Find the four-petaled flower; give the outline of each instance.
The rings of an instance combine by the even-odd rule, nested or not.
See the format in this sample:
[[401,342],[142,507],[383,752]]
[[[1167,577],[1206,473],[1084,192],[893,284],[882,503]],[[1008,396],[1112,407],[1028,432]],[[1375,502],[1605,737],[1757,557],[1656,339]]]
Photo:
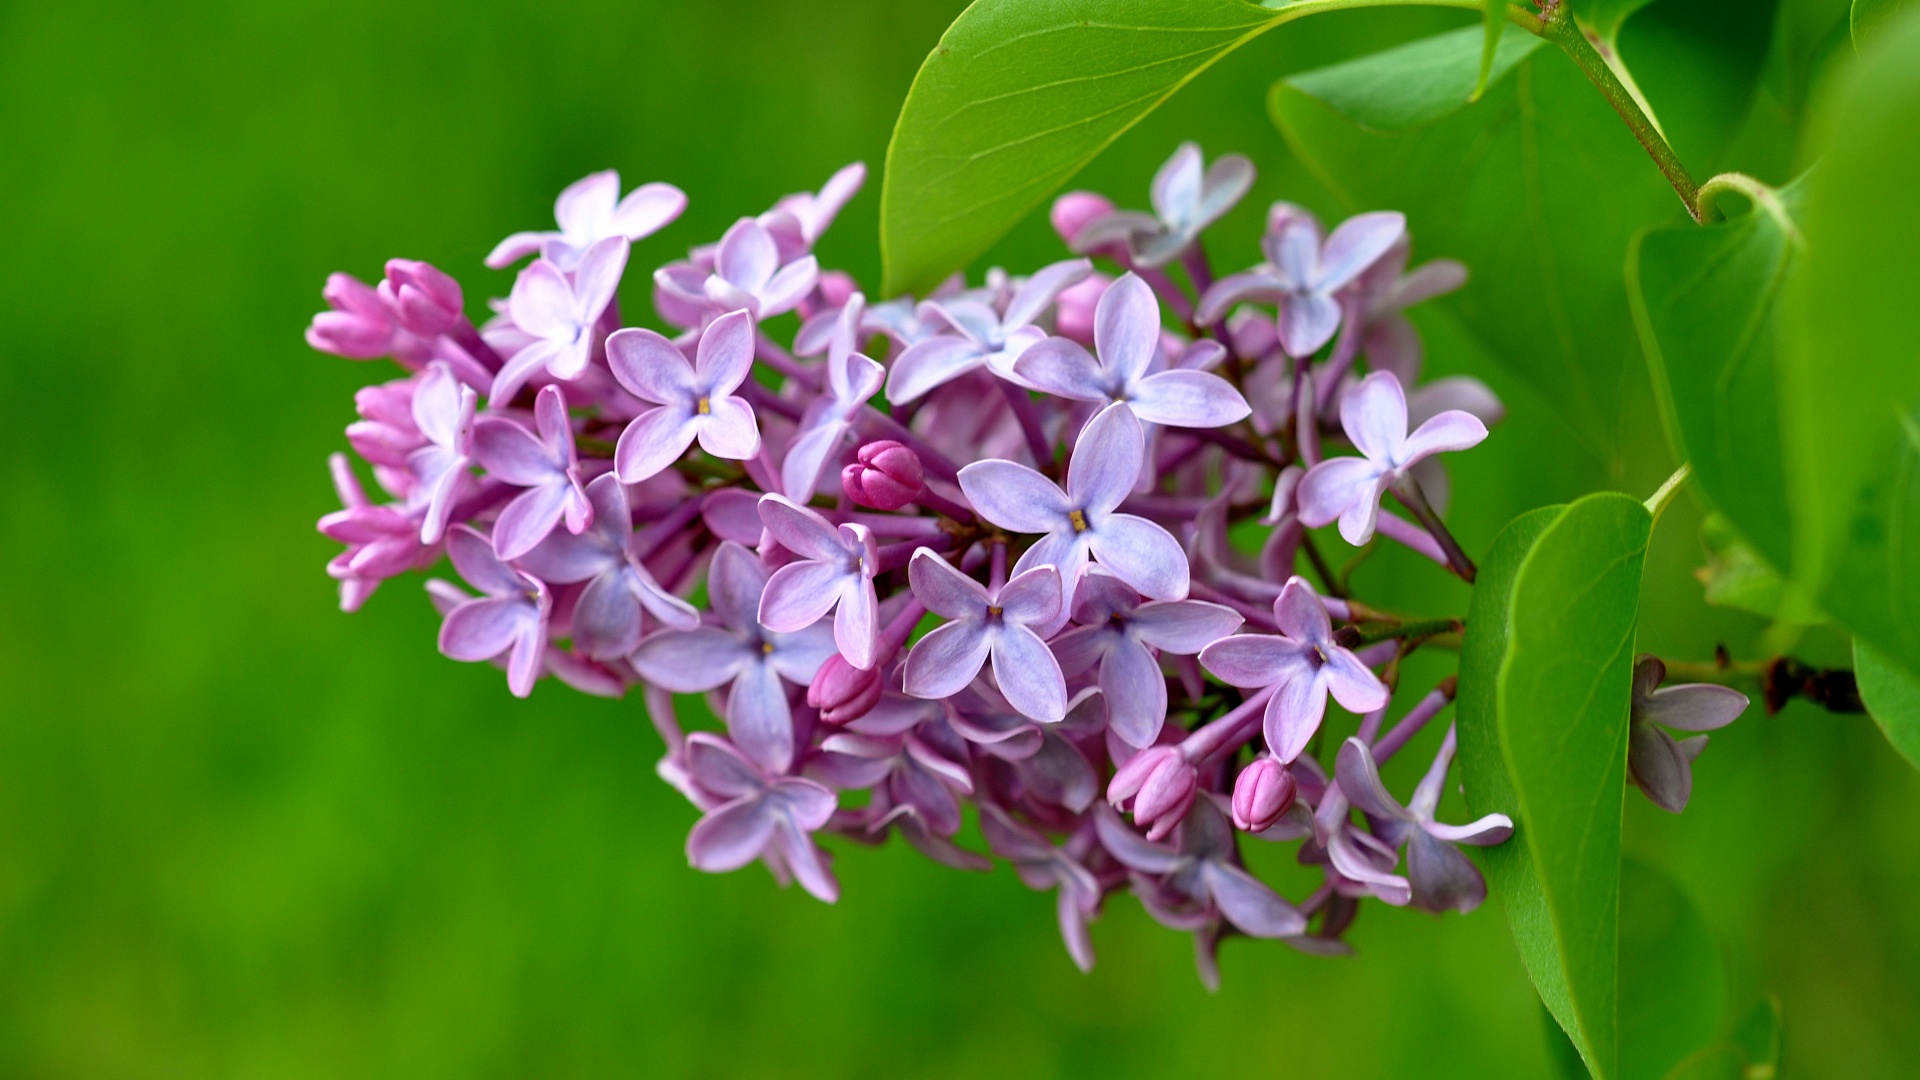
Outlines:
[[571,629],[574,645],[596,661],[628,656],[639,643],[643,628],[642,608],[671,628],[692,631],[699,623],[699,614],[693,606],[664,589],[634,554],[631,514],[626,490],[610,472],[587,484],[586,495],[593,508],[593,525],[580,534],[555,531],[518,561],[520,566],[533,576],[554,585],[588,582],[572,608]]
[[559,386],[548,385],[536,395],[535,418],[538,437],[510,419],[496,416],[483,417],[474,425],[474,456],[491,474],[504,482],[527,488],[502,510],[493,532],[495,548],[501,559],[514,560],[529,552],[564,518],[569,533],[580,534],[594,522],[594,508],[583,487],[564,396]]
[[835,650],[830,627],[818,623],[794,633],[773,633],[760,624],[756,615],[769,577],[755,556],[732,541],[721,543],[713,558],[708,581],[710,602],[726,628],[705,625],[689,631],[665,630],[644,637],[630,659],[636,671],[651,684],[675,693],[695,693],[731,684],[724,713],[731,738],[750,757],[771,772],[784,772],[794,757],[794,724],[784,680],[804,687]]
[[509,690],[517,697],[527,697],[542,672],[552,600],[545,583],[521,573],[500,559],[488,539],[466,525],[455,525],[447,534],[447,553],[463,579],[486,595],[461,602],[446,615],[439,636],[439,651],[452,659],[470,662],[489,661],[506,652]]
[[715,252],[713,269],[702,286],[708,299],[722,310],[745,309],[757,319],[769,318],[792,310],[814,288],[819,276],[817,259],[809,253],[783,265],[779,246],[768,230],[753,218],[741,218],[727,231]]
[[1024,715],[1041,722],[1058,722],[1066,715],[1067,693],[1059,665],[1034,627],[1045,627],[1056,618],[1062,601],[1060,574],[1052,564],[1017,573],[1001,587],[990,590],[957,570],[928,548],[917,550],[908,565],[912,592],[930,611],[950,620],[925,635],[910,651],[905,662],[904,687],[907,693],[922,698],[946,698],[968,686],[991,656],[994,677],[1007,701]]
[[1065,591],[1064,606],[1070,611],[1081,572],[1089,557],[1142,594],[1157,600],[1184,600],[1190,584],[1187,558],[1178,541],[1160,525],[1116,509],[1132,491],[1144,460],[1145,440],[1140,421],[1126,405],[1116,404],[1104,408],[1082,430],[1068,466],[1065,491],[1031,468],[999,458],[976,462],[960,470],[959,483],[970,502],[988,522],[1013,532],[1046,534],[1020,556],[1013,573],[1044,565],[1057,567]]
[[1125,403],[1145,422],[1188,428],[1213,428],[1235,423],[1251,414],[1251,408],[1236,388],[1219,376],[1205,371],[1185,369],[1151,370],[1161,339],[1160,309],[1150,286],[1130,272],[1109,286],[1096,304],[1094,330],[1098,361],[1076,342],[1064,337],[1051,337],[1027,349],[1014,364],[1014,372],[1025,383],[1044,392],[1075,400]]
[[1403,807],[1384,787],[1368,744],[1357,738],[1348,738],[1337,754],[1336,777],[1347,799],[1374,819],[1375,828],[1390,845],[1406,844],[1412,906],[1437,913],[1449,910],[1472,912],[1486,897],[1486,884],[1479,870],[1454,845],[1490,846],[1502,843],[1514,832],[1511,818],[1494,812],[1464,826],[1438,824],[1434,817],[1456,748],[1456,731],[1451,725],[1431,766],[1417,786],[1410,802]]
[[808,253],[830,225],[844,205],[860,190],[866,177],[866,168],[863,162],[854,162],[835,172],[817,193],[799,192],[782,197],[773,208],[759,216],[758,221],[775,239],[782,261],[790,261]]
[[982,300],[965,297],[928,300],[915,309],[922,322],[944,322],[952,332],[928,337],[906,347],[892,364],[886,384],[886,398],[895,405],[908,403],[944,384],[983,366],[1002,378],[1019,382],[1014,372],[1015,363],[1026,350],[1046,338],[1046,332],[1032,324],[1060,292],[1091,273],[1091,264],[1085,258],[1056,262],[1036,272],[1015,291],[1001,313]]
[[690,864],[707,872],[729,872],[763,858],[781,881],[788,872],[812,895],[829,904],[837,901],[839,888],[810,835],[827,824],[838,802],[832,791],[812,779],[771,774],[727,741],[704,731],[688,735],[683,755],[687,779],[699,792],[717,801],[692,828],[685,846]]
[[1155,744],[1167,712],[1167,685],[1153,649],[1186,656],[1199,653],[1204,647],[1233,633],[1244,621],[1238,613],[1221,605],[1194,600],[1141,602],[1140,594],[1111,574],[1090,568],[1077,591],[1073,618],[1081,624],[1050,642],[1064,674],[1071,677],[1099,664],[1098,682],[1107,704],[1111,729],[1127,744],[1141,749]]
[[1221,155],[1207,168],[1198,144],[1184,141],[1154,175],[1150,191],[1154,215],[1125,210],[1101,215],[1075,229],[1071,242],[1074,251],[1089,253],[1125,242],[1134,265],[1155,268],[1175,259],[1197,241],[1202,231],[1229,211],[1250,189],[1255,179],[1255,168],[1246,157],[1236,154]]
[[1236,304],[1247,300],[1278,302],[1277,329],[1281,345],[1290,356],[1307,358],[1332,339],[1343,318],[1338,294],[1383,256],[1405,233],[1405,216],[1397,212],[1362,213],[1340,224],[1322,245],[1320,224],[1311,214],[1282,202],[1275,205],[1261,243],[1268,262],[1250,271],[1228,276],[1213,284],[1202,298],[1195,317],[1204,324],[1214,324]]
[[407,468],[419,486],[414,498],[427,506],[419,530],[422,543],[437,543],[444,534],[450,511],[470,476],[467,470],[474,451],[474,415],[478,396],[472,388],[460,384],[446,363],[437,361],[427,366],[414,389],[410,410],[412,421],[428,444],[411,451],[406,458]]
[[571,275],[545,258],[536,259],[521,272],[508,298],[508,314],[514,327],[531,339],[512,354],[494,377],[488,402],[494,409],[506,405],[529,379],[542,370],[555,379],[572,382],[587,370],[593,351],[594,327],[614,296],[629,254],[629,243],[623,235],[598,241],[585,251]]
[[1342,425],[1352,443],[1366,456],[1328,458],[1312,468],[1301,480],[1296,493],[1299,520],[1309,527],[1321,527],[1338,519],[1341,536],[1355,546],[1366,544],[1374,533],[1381,497],[1419,462],[1436,453],[1468,449],[1486,439],[1487,429],[1479,419],[1462,410],[1447,410],[1432,416],[1409,435],[1407,403],[1399,381],[1389,372],[1373,372],[1345,394],[1341,402]]
[[878,567],[878,549],[870,528],[859,524],[833,525],[814,511],[777,494],[767,494],[759,502],[759,515],[768,534],[778,543],[801,558],[775,569],[759,602],[758,619],[770,631],[785,633],[800,631],[835,611],[834,636],[841,656],[858,669],[872,669],[877,657],[878,602],[873,580]]
[[517,232],[500,242],[485,259],[486,266],[498,270],[535,251],[561,271],[571,272],[578,268],[587,250],[600,242],[617,236],[631,242],[647,237],[679,217],[688,203],[684,192],[670,184],[659,182],[643,184],[621,198],[619,175],[612,169],[588,175],[564,189],[555,202],[555,216],[560,231]]
[[[1112,856],[1131,870],[1152,880],[1174,898],[1201,905],[1207,916],[1222,916],[1246,935],[1262,938],[1285,938],[1305,932],[1306,917],[1268,886],[1241,867],[1231,825],[1210,797],[1197,798],[1179,826],[1177,848],[1145,839],[1127,826],[1119,816],[1103,805],[1094,811],[1100,841]],[[1154,899],[1154,889],[1142,889],[1143,903]]]
[[1631,779],[1655,805],[1674,814],[1683,811],[1691,796],[1691,763],[1706,746],[1709,737],[1703,734],[1676,741],[1665,729],[1704,733],[1726,726],[1739,717],[1750,702],[1745,695],[1728,687],[1709,684],[1683,684],[1661,688],[1667,672],[1664,662],[1654,656],[1641,656],[1634,667],[1630,713],[1628,768]]
[[1226,683],[1241,688],[1278,687],[1265,709],[1263,732],[1270,752],[1283,763],[1290,763],[1302,753],[1323,719],[1329,693],[1345,708],[1359,715],[1385,706],[1390,695],[1386,686],[1352,651],[1334,642],[1329,616],[1317,595],[1303,577],[1291,577],[1272,606],[1281,635],[1237,635],[1214,642],[1199,653],[1202,666]]
[[1096,958],[1086,924],[1099,912],[1102,894],[1101,886],[1072,850],[1076,846],[1089,847],[1079,832],[1064,846],[1053,845],[1041,833],[1023,824],[992,803],[981,804],[980,830],[993,852],[1012,863],[1016,873],[1028,887],[1036,890],[1057,889],[1057,923],[1071,959],[1082,972],[1092,972]]
[[623,430],[614,452],[615,469],[624,484],[645,481],[680,458],[697,437],[703,450],[716,457],[743,460],[759,452],[761,437],[751,405],[733,393],[750,374],[754,352],[752,315],[740,309],[714,319],[700,335],[694,364],[671,342],[652,330],[629,328],[615,332],[607,341],[608,362],[618,383],[634,395],[657,406],[639,415]]

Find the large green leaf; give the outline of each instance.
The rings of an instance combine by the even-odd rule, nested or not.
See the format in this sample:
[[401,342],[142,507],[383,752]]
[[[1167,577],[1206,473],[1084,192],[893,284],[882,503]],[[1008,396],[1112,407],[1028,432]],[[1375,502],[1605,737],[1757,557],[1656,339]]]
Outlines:
[[[1383,131],[1376,117],[1381,71],[1417,61],[1431,64],[1433,51],[1448,47],[1469,71],[1479,60],[1473,35],[1456,33],[1289,79],[1275,86],[1270,102],[1276,121],[1297,151],[1353,209],[1398,208],[1407,212],[1421,252],[1465,260],[1474,278],[1466,289],[1445,301],[1493,356],[1555,404],[1589,448],[1610,457],[1616,444],[1626,365],[1639,363],[1620,267],[1636,229],[1684,217],[1684,208],[1631,134],[1574,64],[1555,49],[1535,52],[1473,104],[1429,124]],[[1710,157],[1723,149],[1749,99],[1765,50],[1765,33],[1749,33],[1736,21],[1714,32],[1655,7],[1633,21],[1660,17],[1661,34],[1647,36],[1649,61],[1636,71],[1642,87],[1685,87],[1684,96],[1709,103],[1666,123],[1677,145]]]
[[1890,743],[1916,768],[1920,768],[1920,679],[1864,642],[1856,638],[1854,645],[1855,674],[1862,700]]
[[1042,4],[1024,0],[975,0],[949,28],[922,66],[901,109],[889,150],[881,201],[881,232],[885,293],[922,292],[981,253],[1110,143],[1212,63],[1255,36],[1285,22],[1319,12],[1374,6],[1439,6],[1477,9],[1481,0],[1298,0],[1261,6],[1237,0],[1086,0],[1073,4]]
[[1620,911],[1620,1076],[1625,1080],[1657,1080],[1714,1038],[1725,1008],[1726,972],[1720,944],[1701,911],[1672,877],[1652,866],[1630,858],[1622,864]]
[[1597,1077],[1616,1077],[1619,1058],[1619,875],[1628,696],[1641,573],[1653,518],[1643,504],[1619,493],[1599,493],[1561,507],[1534,511],[1517,519],[1497,538],[1481,568],[1462,652],[1459,706],[1462,760],[1469,804],[1475,813],[1506,812],[1518,825],[1514,842],[1489,851],[1487,865],[1524,962],[1546,1004]]
[[1794,218],[1802,188],[1796,185],[1776,193],[1756,188],[1753,210],[1733,220],[1705,227],[1691,225],[1650,231],[1637,236],[1627,262],[1629,296],[1664,418],[1678,458],[1691,462],[1698,487],[1774,567],[1791,567],[1790,531],[1780,436],[1775,355],[1780,313],[1778,298],[1801,245]]
[[1853,0],[1849,17],[1851,35],[1857,49],[1866,49],[1905,12],[1920,9],[1920,0]]
[[[1367,56],[1345,64],[1295,76],[1287,81],[1302,93],[1337,103],[1344,117],[1366,130],[1387,133],[1413,128],[1457,112],[1466,102],[1478,75],[1481,30],[1468,27]],[[1497,82],[1546,42],[1516,26],[1507,26],[1493,54],[1489,83]]]
[[1911,672],[1920,670],[1920,409],[1920,202],[1912,182],[1920,164],[1920,15],[1909,15],[1887,30],[1824,109],[1827,152],[1809,179],[1802,220],[1807,253],[1784,291],[1784,328],[1780,352],[1782,436],[1792,514],[1793,576],[1808,586],[1820,607],[1883,655]]

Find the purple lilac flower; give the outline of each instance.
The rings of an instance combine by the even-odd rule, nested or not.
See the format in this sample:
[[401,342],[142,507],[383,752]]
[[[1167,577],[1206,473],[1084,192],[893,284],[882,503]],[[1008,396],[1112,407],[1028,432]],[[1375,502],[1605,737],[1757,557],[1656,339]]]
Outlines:
[[688,203],[685,194],[671,184],[656,182],[644,184],[621,197],[618,171],[608,170],[591,174],[563,189],[554,206],[559,231],[515,233],[500,242],[484,260],[488,268],[501,269],[536,251],[562,272],[573,272],[580,266],[587,251],[602,241],[617,237],[632,242],[653,234],[680,216]]
[[537,259],[521,272],[507,303],[513,326],[531,339],[507,360],[493,380],[488,403],[496,409],[508,403],[527,381],[543,371],[557,380],[572,381],[586,372],[593,353],[593,328],[613,299],[628,257],[629,246],[625,236],[613,236],[595,243],[582,254],[571,274],[545,258]]
[[805,687],[835,650],[831,628],[820,622],[794,633],[769,632],[756,617],[769,576],[750,551],[727,541],[716,550],[709,575],[709,599],[723,626],[704,625],[689,631],[667,629],[645,637],[631,657],[632,666],[648,682],[676,693],[695,693],[729,685],[725,715],[730,736],[743,752],[770,772],[784,772],[795,754],[793,717],[784,682]]
[[1098,683],[1106,699],[1112,731],[1129,745],[1144,748],[1154,744],[1165,718],[1168,700],[1166,682],[1154,650],[1185,655],[1198,654],[1204,647],[1233,633],[1244,621],[1238,613],[1221,605],[1194,600],[1141,602],[1139,593],[1110,573],[1089,567],[1077,592],[1073,617],[1081,625],[1053,639],[1051,646],[1064,674],[1071,678],[1099,665]]
[[614,456],[615,468],[624,483],[639,483],[677,461],[697,438],[703,450],[715,457],[738,460],[751,457],[760,450],[760,433],[751,405],[733,393],[748,377],[753,359],[753,318],[744,309],[716,318],[700,335],[693,364],[673,343],[651,330],[629,328],[614,332],[607,341],[608,360],[615,380],[630,393],[656,407],[641,413],[621,432]]
[[1436,453],[1472,448],[1487,437],[1487,429],[1479,419],[1464,411],[1448,410],[1431,417],[1409,435],[1406,399],[1399,382],[1391,373],[1375,371],[1342,397],[1341,422],[1348,436],[1364,456],[1331,458],[1313,467],[1301,481],[1296,495],[1301,523],[1317,528],[1338,520],[1342,537],[1355,546],[1366,544],[1375,531],[1381,496],[1422,460]]
[[609,472],[588,483],[585,494],[593,509],[592,525],[578,535],[555,531],[519,559],[520,568],[552,586],[588,582],[573,607],[571,621],[573,642],[593,660],[604,661],[625,657],[634,651],[643,633],[642,609],[669,627],[687,632],[699,625],[699,614],[693,606],[663,589],[635,554],[630,507],[625,487]]
[[810,835],[828,824],[838,800],[831,790],[813,780],[770,773],[728,741],[701,731],[687,737],[684,756],[688,782],[715,801],[689,834],[686,847],[689,863],[707,872],[726,872],[764,858],[779,878],[788,872],[812,895],[828,904],[838,900],[839,886]]
[[878,627],[878,603],[873,578],[878,568],[878,549],[871,530],[860,523],[834,526],[814,511],[777,494],[767,494],[759,502],[760,517],[768,535],[800,559],[775,569],[760,599],[758,621],[772,632],[797,633],[835,611],[834,637],[841,656],[856,668],[871,669],[876,661]]
[[1190,428],[1218,428],[1246,418],[1252,410],[1243,397],[1223,378],[1205,371],[1182,369],[1152,370],[1161,335],[1160,308],[1149,285],[1130,272],[1109,286],[1097,304],[1093,328],[1099,360],[1067,337],[1050,337],[1028,348],[1014,364],[1014,372],[1030,387],[1071,400],[1126,403],[1144,422]]
[[814,288],[819,276],[818,261],[809,253],[784,264],[776,238],[754,218],[742,218],[727,231],[715,253],[712,271],[702,286],[706,297],[721,310],[744,309],[758,320],[789,312]]
[[1642,655],[1636,662],[1633,675],[1628,762],[1629,776],[1653,803],[1674,814],[1684,810],[1691,796],[1691,765],[1709,741],[1704,733],[1676,741],[1666,729],[1688,732],[1706,732],[1722,728],[1741,716],[1750,700],[1732,688],[1709,684],[1683,684],[1661,688],[1667,668],[1659,658]]
[[1266,301],[1279,303],[1277,330],[1282,347],[1293,357],[1309,357],[1332,339],[1343,318],[1338,294],[1391,249],[1405,233],[1405,216],[1396,212],[1365,213],[1346,220],[1322,244],[1320,224],[1311,214],[1287,204],[1276,204],[1261,246],[1268,261],[1251,271],[1222,278],[1208,289],[1195,315],[1204,325],[1219,321],[1238,302]]
[[1179,543],[1164,528],[1144,518],[1116,511],[1133,489],[1143,463],[1146,443],[1140,422],[1126,405],[1114,404],[1103,409],[1083,428],[1068,467],[1065,491],[1031,468],[1001,458],[977,462],[960,469],[960,486],[982,518],[1012,532],[1045,534],[1019,557],[1014,574],[1047,564],[1056,567],[1066,590],[1064,604],[1071,609],[1081,570],[1090,557],[1140,593],[1157,600],[1184,600],[1189,584],[1187,559]]
[[1456,748],[1456,731],[1450,726],[1440,749],[1409,803],[1403,806],[1384,788],[1368,744],[1357,738],[1348,738],[1338,753],[1336,774],[1342,790],[1351,802],[1374,819],[1384,841],[1396,847],[1405,844],[1412,906],[1437,913],[1448,910],[1471,912],[1486,898],[1486,884],[1479,870],[1456,848],[1458,844],[1485,846],[1503,843],[1513,832],[1512,820],[1503,814],[1489,814],[1465,826],[1437,824],[1435,814]]
[[313,349],[357,360],[368,360],[389,356],[417,365],[434,355],[433,341],[404,329],[390,305],[377,289],[345,273],[333,273],[321,292],[330,309],[315,315],[306,333],[306,341]]
[[1091,273],[1091,264],[1083,258],[1054,263],[1038,271],[1015,291],[1002,312],[983,301],[963,297],[925,302],[917,312],[921,320],[944,322],[948,332],[909,345],[893,363],[886,384],[886,398],[896,405],[908,403],[969,372],[985,367],[1005,379],[1015,379],[1014,364],[1027,349],[1046,338],[1045,331],[1033,325],[1061,291]]
[[1054,845],[1040,832],[1019,822],[998,806],[989,803],[981,805],[981,831],[994,853],[1009,861],[1025,885],[1036,890],[1057,890],[1057,922],[1069,955],[1082,972],[1092,972],[1095,956],[1087,923],[1098,914],[1103,893],[1099,883],[1072,850],[1077,840],[1083,849],[1091,843],[1084,832],[1076,832],[1067,845]]
[[[975,793],[965,747],[937,718],[920,722],[912,728],[876,735],[853,729],[826,736],[821,745],[822,757],[841,760],[827,766],[834,780],[850,781],[846,786],[884,789],[890,805],[888,817],[908,808],[937,836],[952,837],[962,825],[960,798]],[[885,818],[872,824],[883,827]]]
[[398,506],[371,504],[344,454],[334,454],[329,459],[330,472],[344,509],[323,516],[318,523],[319,532],[346,545],[346,550],[327,563],[327,573],[340,583],[340,603],[343,611],[357,611],[383,580],[432,563],[438,558],[439,544],[422,541],[421,514]]
[[1261,938],[1286,938],[1304,933],[1307,921],[1294,907],[1242,867],[1230,824],[1210,798],[1198,800],[1179,827],[1177,847],[1143,839],[1110,810],[1096,809],[1095,820],[1103,846],[1134,873],[1143,901],[1162,898],[1162,911],[1168,911],[1173,904],[1197,906],[1203,918],[1222,917],[1246,935]]
[[788,263],[809,253],[845,205],[862,187],[866,178],[866,168],[863,162],[855,162],[836,171],[817,193],[803,192],[788,195],[780,199],[773,208],[759,217],[758,222],[776,239],[781,260]]
[[1120,211],[1092,217],[1079,225],[1071,242],[1074,250],[1088,254],[1117,243],[1125,243],[1136,266],[1157,267],[1173,261],[1197,241],[1201,232],[1224,215],[1250,190],[1255,178],[1254,165],[1245,157],[1234,153],[1220,156],[1207,168],[1198,144],[1184,141],[1154,175],[1150,193],[1154,214]]
[[534,548],[564,518],[569,533],[580,534],[594,522],[594,509],[582,485],[571,425],[567,415],[564,394],[558,386],[549,385],[536,395],[535,414],[537,436],[512,420],[497,416],[485,416],[475,423],[473,438],[474,456],[489,473],[506,483],[525,488],[502,512],[494,528],[494,543],[501,559],[515,560]]
[[447,614],[439,635],[439,650],[451,659],[471,662],[486,661],[506,653],[509,688],[516,697],[528,697],[542,670],[552,598],[545,584],[520,572],[496,556],[492,542],[468,526],[456,525],[447,534],[447,551],[456,569],[468,583],[486,595],[460,603]]
[[862,445],[857,452],[856,461],[847,465],[842,472],[843,491],[856,503],[885,510],[898,510],[908,505],[924,490],[924,470],[917,454],[897,441],[881,440]]
[[913,593],[930,611],[948,620],[914,644],[905,661],[904,685],[908,694],[925,698],[943,698],[957,693],[973,681],[989,658],[999,690],[1020,713],[1043,722],[1058,722],[1066,715],[1067,693],[1060,667],[1035,629],[1053,622],[1061,605],[1060,574],[1051,564],[1017,572],[1006,584],[990,589],[956,570],[930,549],[916,550],[908,566]]
[[1469,278],[1465,266],[1452,259],[1435,259],[1407,272],[1411,246],[1405,234],[1360,277],[1358,285],[1361,323],[1359,348],[1373,370],[1391,370],[1410,386],[1423,361],[1423,349],[1417,332],[1402,312],[1409,307],[1462,288]]
[[1269,750],[1284,763],[1298,758],[1321,723],[1329,694],[1350,712],[1363,713],[1384,707],[1390,695],[1386,687],[1351,650],[1335,643],[1327,610],[1306,580],[1294,575],[1273,603],[1274,618],[1282,636],[1238,635],[1214,642],[1199,653],[1202,666],[1229,685],[1245,688],[1279,687],[1264,712],[1264,734]]
[[881,365],[856,351],[858,330],[864,310],[864,297],[856,292],[842,308],[827,360],[827,392],[813,401],[789,445],[782,465],[783,491],[788,497],[804,503],[814,495],[822,472],[830,458],[842,450],[852,431],[853,418],[879,390],[886,375]]
[[470,478],[468,467],[474,453],[474,414],[478,396],[472,388],[460,385],[447,364],[437,361],[427,366],[416,385],[410,407],[411,419],[426,444],[410,452],[405,460],[427,507],[419,530],[422,543],[433,544],[443,536],[453,504]]

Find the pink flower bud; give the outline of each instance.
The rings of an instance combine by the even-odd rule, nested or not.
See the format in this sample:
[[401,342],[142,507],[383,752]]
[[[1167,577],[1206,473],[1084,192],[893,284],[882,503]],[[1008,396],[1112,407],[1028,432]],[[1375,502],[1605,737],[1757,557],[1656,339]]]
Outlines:
[[390,306],[401,325],[411,332],[425,336],[437,335],[451,328],[463,312],[463,296],[459,285],[449,276],[427,263],[415,260],[391,259],[386,264],[386,278],[379,286],[380,295]]
[[1148,828],[1148,839],[1161,839],[1183,820],[1192,805],[1196,793],[1197,773],[1177,747],[1162,745],[1149,748],[1133,756],[1116,773],[1109,785],[1108,800],[1117,806],[1130,802],[1135,824]]
[[1261,832],[1272,826],[1291,808],[1296,796],[1296,785],[1291,773],[1275,758],[1263,756],[1241,771],[1235,782],[1231,803],[1231,815],[1235,827],[1250,832]]
[[869,712],[879,700],[883,688],[878,664],[873,670],[862,670],[851,665],[837,653],[822,665],[808,689],[807,703],[820,711],[822,719],[831,724],[843,724],[859,718]]
[[1103,196],[1087,191],[1073,191],[1060,196],[1055,202],[1050,212],[1050,222],[1056,231],[1067,244],[1071,245],[1089,222],[1113,213],[1115,208],[1113,203]]
[[821,274],[817,288],[824,300],[823,307],[836,308],[844,305],[858,287],[854,279],[848,274],[842,271],[826,271]]
[[1062,291],[1056,301],[1056,333],[1090,348],[1094,346],[1094,315],[1097,304],[1112,281],[1106,274],[1094,273]]
[[924,489],[924,474],[920,460],[912,450],[896,441],[884,440],[865,444],[857,450],[857,462],[847,465],[842,472],[843,488],[850,499],[861,505],[884,510],[896,510],[913,501]]

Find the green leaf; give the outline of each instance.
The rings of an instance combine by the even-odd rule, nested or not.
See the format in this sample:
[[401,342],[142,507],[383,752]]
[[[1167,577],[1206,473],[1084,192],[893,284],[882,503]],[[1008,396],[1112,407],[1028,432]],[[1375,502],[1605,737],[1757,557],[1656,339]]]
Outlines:
[[1672,877],[1654,867],[1630,858],[1622,864],[1620,911],[1620,1074],[1623,1080],[1660,1080],[1684,1058],[1713,1040],[1725,1008],[1726,972],[1720,944],[1701,911]]
[[1505,16],[1506,0],[1482,0],[1481,57],[1470,100],[1478,100],[1495,76],[1494,71],[1497,53],[1507,24]]
[[[1467,288],[1443,301],[1491,355],[1553,403],[1586,445],[1605,458],[1615,453],[1626,365],[1639,363],[1621,269],[1629,241],[1642,226],[1683,218],[1682,204],[1621,121],[1573,63],[1555,49],[1526,55],[1477,102],[1422,126],[1389,130],[1379,117],[1380,73],[1450,47],[1461,70],[1472,70],[1481,48],[1473,34],[1458,32],[1282,81],[1269,98],[1274,117],[1297,152],[1352,209],[1404,209],[1421,253],[1461,258],[1474,276]],[[1748,103],[1765,49],[1764,36],[1661,23],[1663,34],[1641,81],[1645,86],[1686,86],[1686,95],[1712,103],[1671,135],[1718,154]],[[1640,18],[1665,17],[1658,7]]]
[[1855,675],[1862,700],[1890,743],[1914,766],[1920,769],[1920,681],[1913,674],[1857,637],[1854,641]]
[[1693,464],[1695,481],[1706,496],[1774,566],[1791,566],[1788,508],[1779,427],[1776,363],[1781,291],[1800,251],[1799,233],[1792,216],[1803,190],[1796,185],[1776,193],[1754,183],[1754,209],[1736,219],[1715,225],[1656,229],[1636,236],[1627,261],[1628,295],[1675,455]]
[[1705,600],[1710,604],[1738,609],[1792,626],[1810,626],[1826,621],[1797,585],[1786,578],[1748,545],[1738,530],[1721,513],[1710,513],[1701,525],[1701,538],[1709,562],[1695,573],[1705,587]]
[[1641,573],[1652,520],[1644,504],[1625,495],[1599,492],[1562,508],[1539,509],[1517,519],[1497,538],[1480,570],[1461,658],[1459,709],[1463,777],[1473,813],[1503,812],[1516,819],[1516,840],[1488,851],[1487,867],[1524,961],[1541,996],[1596,1076],[1618,1076],[1620,839],[1630,676]]
[[[1302,93],[1336,103],[1345,117],[1366,130],[1385,133],[1411,128],[1445,117],[1467,105],[1478,71],[1476,50],[1481,38],[1479,28],[1469,27],[1364,57],[1340,66],[1294,76],[1287,81]],[[1498,81],[1546,42],[1517,27],[1506,26],[1492,55],[1491,81]]]
[[1920,238],[1920,200],[1914,199],[1913,180],[1920,165],[1920,19],[1906,18],[1886,33],[1824,107],[1827,152],[1808,180],[1802,224],[1807,253],[1786,286],[1780,362],[1783,446],[1792,516],[1793,577],[1807,586],[1822,609],[1891,661],[1920,672],[1920,412],[1920,260],[1913,257]]
[[1770,1080],[1779,1075],[1782,1024],[1778,999],[1769,998],[1753,1006],[1729,1040],[1719,1041],[1701,1049],[1684,1059],[1666,1074],[1665,1080]]
[[1864,50],[1892,25],[1903,12],[1920,8],[1920,0],[1854,0],[1851,7],[1849,19],[1852,40],[1857,50]]

